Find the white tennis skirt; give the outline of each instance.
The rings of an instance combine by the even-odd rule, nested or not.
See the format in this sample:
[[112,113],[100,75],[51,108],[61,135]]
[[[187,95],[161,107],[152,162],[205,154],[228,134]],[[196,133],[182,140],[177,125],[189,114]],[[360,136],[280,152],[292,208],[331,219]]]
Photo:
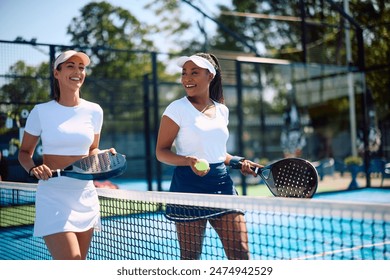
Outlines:
[[81,180],[65,177],[56,177],[45,181],[39,180],[36,196],[36,215],[33,235],[39,237],[61,232],[82,232],[93,228],[99,232],[101,228],[100,211],[98,196],[93,181]]

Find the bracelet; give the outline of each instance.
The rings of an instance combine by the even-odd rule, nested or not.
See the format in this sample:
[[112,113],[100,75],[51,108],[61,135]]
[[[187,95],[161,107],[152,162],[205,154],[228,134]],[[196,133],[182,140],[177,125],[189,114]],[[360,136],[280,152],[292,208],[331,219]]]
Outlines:
[[236,169],[240,169],[241,167],[240,162],[244,161],[246,159],[243,157],[237,156],[233,156],[230,161],[229,164],[229,166]]
[[34,177],[35,176],[31,174],[31,171],[36,167],[38,166],[35,165],[29,169],[28,174],[30,177]]

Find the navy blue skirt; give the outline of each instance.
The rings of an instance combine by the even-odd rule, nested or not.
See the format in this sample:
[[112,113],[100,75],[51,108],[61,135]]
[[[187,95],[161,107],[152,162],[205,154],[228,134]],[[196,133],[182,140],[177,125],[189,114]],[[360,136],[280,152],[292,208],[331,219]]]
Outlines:
[[[231,195],[237,195],[237,192],[227,169],[224,163],[219,163],[215,164],[210,164],[210,170],[208,174],[202,177],[195,174],[189,166],[179,166],[175,168],[172,179],[170,189],[171,192],[193,193]],[[173,205],[171,204],[166,207],[165,217],[170,220],[183,222],[196,221],[202,219],[216,218],[222,215],[230,213],[244,213],[240,210],[236,209],[231,209],[211,208],[194,206],[178,205]]]

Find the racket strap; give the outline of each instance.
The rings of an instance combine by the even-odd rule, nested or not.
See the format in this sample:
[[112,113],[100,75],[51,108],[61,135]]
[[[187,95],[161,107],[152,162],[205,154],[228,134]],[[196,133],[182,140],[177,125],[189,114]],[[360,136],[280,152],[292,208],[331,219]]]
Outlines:
[[243,157],[237,156],[233,156],[230,161],[229,164],[230,167],[234,169],[241,169],[241,162],[245,160],[245,158]]

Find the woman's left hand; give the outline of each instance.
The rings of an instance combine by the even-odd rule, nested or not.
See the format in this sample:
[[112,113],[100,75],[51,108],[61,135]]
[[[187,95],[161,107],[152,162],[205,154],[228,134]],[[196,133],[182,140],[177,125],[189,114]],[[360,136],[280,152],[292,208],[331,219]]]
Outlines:
[[113,148],[108,149],[108,152],[109,150],[112,154],[116,154],[117,153],[115,148],[111,147]]
[[90,155],[94,155],[104,152],[109,151],[113,154],[116,154],[117,153],[115,148],[111,147],[112,148],[100,150],[99,148],[94,148],[90,149],[89,154]]

